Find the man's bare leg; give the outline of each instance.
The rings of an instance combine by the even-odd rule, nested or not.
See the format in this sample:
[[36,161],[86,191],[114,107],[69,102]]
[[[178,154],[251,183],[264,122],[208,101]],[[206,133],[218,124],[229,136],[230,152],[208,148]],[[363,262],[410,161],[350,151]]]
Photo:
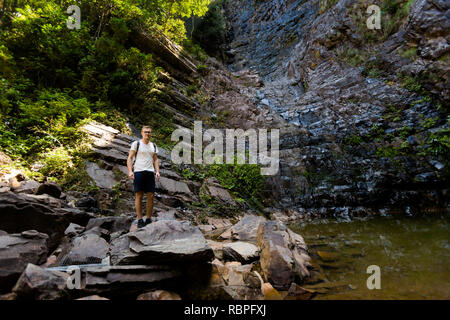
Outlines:
[[138,191],[140,192],[136,192],[135,203],[136,211],[138,219],[139,220],[143,218],[142,207],[142,201],[144,193],[143,191]]
[[145,195],[147,195],[146,210],[146,218],[148,221],[151,217],[153,212],[154,200],[154,193],[152,192],[150,192]]

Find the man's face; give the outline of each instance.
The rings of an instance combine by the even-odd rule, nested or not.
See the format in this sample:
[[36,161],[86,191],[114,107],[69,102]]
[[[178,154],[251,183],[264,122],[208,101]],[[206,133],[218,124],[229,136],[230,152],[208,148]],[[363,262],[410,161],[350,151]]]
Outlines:
[[146,129],[142,129],[142,137],[145,138],[150,138],[151,134],[151,129],[145,128]]

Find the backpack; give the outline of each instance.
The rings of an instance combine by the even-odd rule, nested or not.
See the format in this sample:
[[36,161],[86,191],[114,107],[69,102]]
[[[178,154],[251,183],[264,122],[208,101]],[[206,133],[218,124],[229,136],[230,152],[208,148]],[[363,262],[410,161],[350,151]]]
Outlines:
[[[134,171],[134,167],[137,157],[137,155],[139,150],[140,144],[140,140],[137,140],[137,147],[135,156],[133,162],[132,167],[133,173]],[[155,143],[152,142],[153,146],[154,146],[154,150],[156,151],[156,147]]]

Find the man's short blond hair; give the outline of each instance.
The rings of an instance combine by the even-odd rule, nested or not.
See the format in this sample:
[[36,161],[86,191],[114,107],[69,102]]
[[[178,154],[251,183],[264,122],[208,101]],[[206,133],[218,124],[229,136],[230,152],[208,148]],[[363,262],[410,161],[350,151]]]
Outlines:
[[145,129],[150,129],[152,132],[152,128],[150,126],[146,125],[144,125],[141,130],[142,131]]

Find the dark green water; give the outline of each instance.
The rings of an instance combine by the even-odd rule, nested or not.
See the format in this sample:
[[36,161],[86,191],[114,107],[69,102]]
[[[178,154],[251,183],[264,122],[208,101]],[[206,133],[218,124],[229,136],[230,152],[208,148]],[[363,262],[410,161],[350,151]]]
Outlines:
[[[302,235],[309,247],[314,264],[318,266],[325,277],[325,281],[309,287],[319,293],[313,299],[450,299],[450,220],[448,216],[420,217],[396,216],[370,218],[348,222],[338,222],[333,220],[305,223],[298,223],[288,226],[294,231]],[[368,290],[366,283],[369,275],[366,268],[371,265],[376,265],[380,267],[381,273],[381,289]]]

